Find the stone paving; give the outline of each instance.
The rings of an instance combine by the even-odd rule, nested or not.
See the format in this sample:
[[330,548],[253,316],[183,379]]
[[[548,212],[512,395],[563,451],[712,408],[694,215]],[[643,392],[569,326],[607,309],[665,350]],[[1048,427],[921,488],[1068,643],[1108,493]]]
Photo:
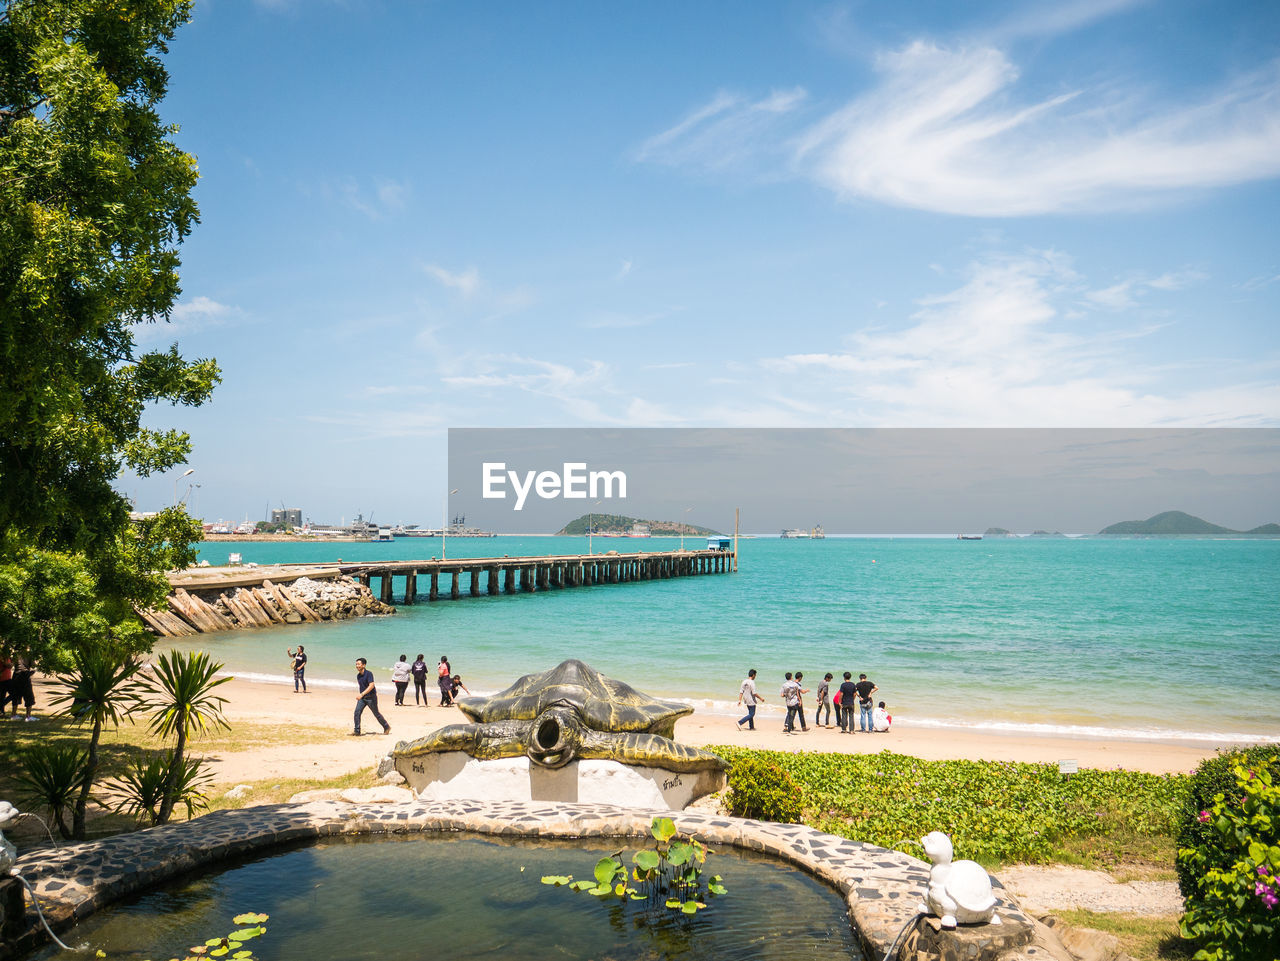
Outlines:
[[[298,840],[345,834],[461,832],[522,837],[589,838],[647,835],[654,815],[671,816],[680,831],[711,843],[767,853],[796,866],[829,883],[845,897],[853,924],[870,958],[881,959],[915,913],[927,887],[929,865],[902,853],[826,834],[803,826],[753,821],[693,811],[645,811],[612,806],[528,801],[485,802],[461,800],[426,802],[417,800],[398,804],[353,804],[335,801],[268,805],[216,812],[193,820],[29,854],[18,859],[18,868],[39,894],[41,905],[55,930],[66,928],[109,903],[187,872],[222,860]],[[933,918],[920,921],[906,940],[904,958],[934,958],[943,961],[1047,959],[1058,955],[1041,942],[1035,925],[997,883],[999,925],[979,925],[945,933]],[[15,958],[41,942],[42,929],[33,928],[17,940],[0,943],[0,959]]]

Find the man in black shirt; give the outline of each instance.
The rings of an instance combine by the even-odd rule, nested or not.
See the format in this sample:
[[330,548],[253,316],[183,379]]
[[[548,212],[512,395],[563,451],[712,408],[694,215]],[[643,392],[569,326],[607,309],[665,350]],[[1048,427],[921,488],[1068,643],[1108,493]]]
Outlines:
[[[873,719],[874,702],[872,696],[878,689],[876,685],[868,680],[866,674],[859,674],[859,682],[855,685],[858,697],[859,713],[859,729],[863,732],[870,733],[874,732]],[[852,722],[849,728],[852,729]]]
[[389,724],[378,710],[376,688],[373,675],[366,667],[366,660],[360,657],[355,663],[357,674],[356,678],[358,691],[354,717],[354,736],[360,736],[361,715],[366,707],[370,709],[375,719],[383,725],[383,734],[389,734],[391,729]]
[[851,679],[851,672],[846,671],[843,675],[843,681],[839,688],[839,694],[840,700],[838,717],[841,733],[853,733],[854,727],[854,712],[858,697],[857,687]]

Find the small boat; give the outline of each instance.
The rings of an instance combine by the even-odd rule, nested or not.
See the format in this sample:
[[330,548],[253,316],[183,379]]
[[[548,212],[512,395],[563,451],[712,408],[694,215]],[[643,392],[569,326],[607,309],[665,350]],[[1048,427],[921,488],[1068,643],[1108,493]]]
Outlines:
[[959,534],[957,536],[957,540],[974,541],[978,541],[983,539],[983,535],[967,535]]
[[781,533],[781,538],[786,539],[806,539],[810,537],[810,531],[803,529],[793,528],[795,529],[784,529]]

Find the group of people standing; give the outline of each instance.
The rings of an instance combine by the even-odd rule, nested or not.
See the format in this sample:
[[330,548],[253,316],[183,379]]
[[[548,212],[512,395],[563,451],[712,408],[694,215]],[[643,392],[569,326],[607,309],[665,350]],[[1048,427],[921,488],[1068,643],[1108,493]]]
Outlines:
[[[846,671],[835,693],[830,693],[834,674],[827,672],[818,686],[813,717],[815,727],[831,728],[833,708],[841,733],[889,732],[892,721],[883,700],[877,706],[873,696],[879,688],[862,673],[854,683],[851,672]],[[779,694],[787,711],[783,729],[785,734],[795,734],[797,720],[802,733],[810,730],[806,721],[804,697],[811,690],[803,686],[803,672],[787,672]],[[756,730],[754,722],[757,705],[765,700],[756,691],[757,669],[750,669],[740,688],[738,703],[746,707],[748,713],[737,722],[738,729]],[[825,711],[825,724],[821,720]]]
[[10,657],[0,657],[0,719],[7,719],[5,715],[7,707],[11,702],[13,709],[13,719],[17,719],[20,704],[25,706],[25,721],[38,720],[32,713],[34,702],[34,691],[32,681],[34,668],[29,662],[20,659],[16,664]]
[[[394,706],[404,706],[409,680],[413,681],[415,689],[415,703],[421,706],[430,706],[426,686],[429,669],[423,654],[419,654],[414,662],[408,662],[406,654],[402,654],[392,669],[392,681],[396,689]],[[372,672],[368,670],[366,660],[360,657],[356,662],[357,703],[355,708],[353,736],[359,736],[362,715],[366,708],[370,710],[374,718],[382,725],[384,734],[390,734],[391,727],[378,709],[376,685]],[[436,668],[442,706],[452,706],[460,690],[470,695],[460,675],[453,674],[447,656],[441,656]]]
[[[419,654],[414,662],[408,663],[406,654],[402,654],[392,669],[392,681],[396,688],[395,704],[402,707],[405,703],[405,697],[409,681],[413,681],[415,693],[415,704],[430,706],[426,686],[429,669],[423,654]],[[447,656],[442,656],[437,665],[437,681],[441,698],[441,706],[450,706],[456,698],[460,689],[470,695],[470,691],[465,686],[460,675],[453,674]]]

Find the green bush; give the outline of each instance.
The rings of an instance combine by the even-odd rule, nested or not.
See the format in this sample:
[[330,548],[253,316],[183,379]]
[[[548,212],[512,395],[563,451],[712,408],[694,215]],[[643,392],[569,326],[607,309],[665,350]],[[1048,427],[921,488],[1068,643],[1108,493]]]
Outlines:
[[74,807],[75,798],[80,789],[88,756],[86,751],[72,746],[48,744],[38,744],[27,749],[21,757],[21,768],[16,777],[19,798],[45,810],[64,839],[71,839],[72,833],[66,822],[66,813]]
[[730,794],[728,800],[731,812],[736,816],[785,823],[800,822],[804,805],[802,791],[790,774],[779,764],[761,757],[746,756],[732,762],[728,775]]
[[1181,934],[1202,946],[1195,956],[1198,961],[1259,961],[1280,959],[1280,864],[1280,788],[1265,763],[1252,768],[1237,763],[1233,770],[1234,785],[1218,795],[1198,819],[1209,835],[1201,845],[1179,849],[1177,863],[1193,880],[1193,889],[1186,899],[1186,910],[1181,923]]
[[[131,816],[140,822],[144,820],[154,826],[157,822],[171,766],[175,764],[173,750],[159,753],[134,756],[114,784],[117,812]],[[212,773],[205,770],[206,760],[199,758],[183,758],[176,760],[179,767],[175,774],[176,803],[186,806],[188,820],[198,811],[208,809],[208,798],[205,792],[213,777]]]
[[929,761],[885,751],[872,755],[768,752],[733,746],[716,746],[711,749],[731,764],[730,785],[734,784],[735,772],[751,758],[783,770],[796,784],[805,809],[804,823],[826,832],[922,856],[919,838],[935,829],[950,834],[958,856],[990,865],[1019,862],[1040,863],[1056,859],[1070,839],[1103,837],[1117,830],[1170,838],[1188,777],[1118,770],[1084,769],[1068,777],[1060,774],[1057,765],[980,761]]
[[[1236,792],[1236,778],[1234,770],[1238,765],[1253,769],[1266,765],[1274,779],[1280,779],[1280,745],[1259,745],[1251,747],[1220,752],[1214,757],[1203,762],[1190,778],[1187,796],[1179,810],[1175,833],[1176,848],[1200,848],[1208,850],[1216,832],[1212,824],[1203,818],[1203,813],[1212,808],[1216,795]],[[1191,898],[1196,889],[1197,878],[1179,860],[1176,866],[1180,890],[1184,898]],[[1228,853],[1224,851],[1218,859],[1212,862],[1213,866],[1225,868],[1231,865]]]

